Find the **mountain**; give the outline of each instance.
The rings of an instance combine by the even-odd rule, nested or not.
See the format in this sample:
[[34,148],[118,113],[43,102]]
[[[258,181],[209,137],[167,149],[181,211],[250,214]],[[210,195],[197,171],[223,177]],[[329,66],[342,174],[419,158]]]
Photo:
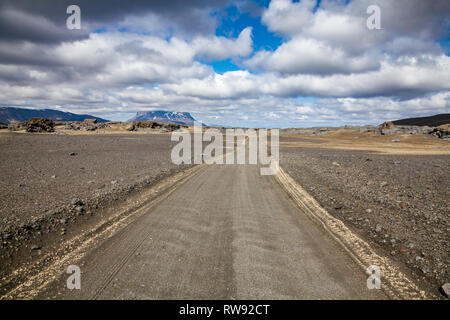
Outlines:
[[392,122],[396,125],[413,126],[423,126],[436,127],[445,124],[449,124],[450,122],[450,114],[446,113],[448,114],[440,114],[432,116],[426,117],[413,118],[403,119],[394,121]]
[[8,124],[12,122],[17,122],[27,121],[34,117],[45,118],[50,119],[56,121],[83,121],[86,119],[97,119],[98,122],[109,122],[107,120],[90,115],[84,114],[76,114],[68,112],[64,112],[50,109],[29,109],[9,107],[0,107],[0,123]]
[[162,122],[166,122],[185,125],[194,125],[194,121],[196,121],[190,114],[189,112],[178,112],[162,111],[160,110],[158,111],[137,112],[136,116],[128,120],[129,122],[138,121],[149,121]]

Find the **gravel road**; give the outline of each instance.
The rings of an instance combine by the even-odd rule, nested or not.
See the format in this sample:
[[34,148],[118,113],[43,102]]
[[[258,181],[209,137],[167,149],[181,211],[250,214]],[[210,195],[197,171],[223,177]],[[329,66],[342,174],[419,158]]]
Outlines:
[[62,273],[62,277],[37,296],[41,298],[90,299],[281,299],[301,298],[306,299],[385,299],[383,291],[366,289],[367,276],[340,247],[320,228],[306,217],[290,200],[272,176],[261,176],[257,167],[249,165],[216,166],[208,167],[191,178],[134,222],[92,251],[76,264],[81,265],[82,281],[80,290],[66,290],[66,275]]

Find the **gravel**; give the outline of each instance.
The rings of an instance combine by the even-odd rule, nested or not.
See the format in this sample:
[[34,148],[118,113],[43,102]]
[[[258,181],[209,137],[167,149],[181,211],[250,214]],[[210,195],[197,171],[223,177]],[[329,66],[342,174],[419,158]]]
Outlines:
[[442,293],[448,298],[450,297],[450,283],[446,283],[442,285],[441,288],[440,287]]
[[146,186],[187,167],[186,165],[179,166],[172,163],[170,156],[172,145],[176,143],[170,141],[170,135],[143,134],[93,135],[73,135],[2,133],[0,137],[0,184],[0,238],[10,237],[16,229],[27,228],[41,219],[55,215],[62,221],[67,221],[73,215],[82,215],[94,209],[124,196],[134,190]]
[[369,153],[360,151],[299,148],[282,148],[280,153],[282,167],[311,194],[332,214],[373,245],[377,249],[394,259],[414,277],[425,281],[435,288],[449,282],[450,274],[449,270],[450,254],[449,237],[450,225],[449,221],[450,207],[450,156],[386,155]]

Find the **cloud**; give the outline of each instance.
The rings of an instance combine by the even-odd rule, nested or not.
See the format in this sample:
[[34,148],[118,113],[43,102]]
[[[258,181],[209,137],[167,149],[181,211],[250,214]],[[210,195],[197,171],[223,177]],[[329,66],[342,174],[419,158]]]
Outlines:
[[306,36],[311,36],[321,40],[331,40],[335,38],[338,43],[349,43],[359,39],[357,35],[364,35],[367,15],[366,10],[370,5],[375,4],[380,7],[382,28],[387,31],[378,40],[383,41],[400,36],[416,38],[439,38],[448,32],[445,28],[450,22],[450,18],[448,14],[450,10],[450,2],[443,0],[438,0],[431,2],[419,0],[379,0],[375,1],[369,0],[350,1],[347,5],[346,1],[333,1],[327,0],[321,1],[319,6],[317,0],[303,0],[299,2],[293,2],[289,0],[272,0],[262,16],[262,20],[272,31],[289,36],[302,34]]
[[359,97],[386,96],[398,98],[409,98],[418,96],[431,92],[450,90],[450,60],[447,56],[443,55],[439,57],[429,57],[401,59],[387,59],[381,64],[380,69],[364,73],[336,74],[327,76],[304,74],[296,74],[285,76],[281,76],[275,73],[268,73],[257,75],[244,71],[227,72],[222,75],[214,74],[205,79],[186,79],[177,84],[171,83],[161,87],[179,94],[211,99],[234,98],[245,96],[269,95],[283,97],[309,96],[322,97]]
[[265,50],[257,52],[254,57],[244,62],[244,65],[254,70],[274,71],[289,74],[316,74],[323,75],[339,73],[356,73],[374,70],[379,67],[379,63],[369,55],[351,56],[341,49],[335,49],[325,43],[309,38],[303,38],[299,37],[283,44],[274,52],[265,51]]
[[295,34],[297,33],[310,23],[313,17],[313,10],[317,2],[313,0],[304,0],[294,3],[289,0],[272,0],[269,5],[268,9],[264,11],[262,18],[262,22],[266,24],[271,32],[272,31],[282,33],[289,35]]
[[195,39],[192,44],[197,56],[208,61],[219,60],[223,60],[232,57],[246,57],[250,55],[253,50],[252,46],[253,42],[251,37],[252,33],[252,27],[248,27],[241,31],[241,32],[236,40],[230,39],[223,37],[208,37],[210,38],[200,37]]
[[27,12],[19,11],[13,8],[0,8],[0,38],[4,41],[8,40],[15,41],[15,40],[41,42],[46,43],[77,40],[85,38],[90,34],[86,29],[78,31],[72,32],[62,25],[58,26],[55,22],[50,20],[42,15],[31,14]]
[[[73,1],[67,0],[31,2],[27,0],[3,0],[0,5],[0,38],[20,41],[25,40],[35,42],[58,43],[62,41],[89,37],[89,33],[97,28],[112,25],[127,27],[139,29],[140,32],[162,30],[161,26],[166,29],[170,28],[172,33],[193,34],[212,34],[215,30],[215,20],[210,16],[210,12],[228,6],[231,0],[171,0],[169,6],[166,0],[131,0],[127,1],[117,0],[79,0],[75,3],[81,8],[82,32],[67,31],[66,26],[66,20],[68,16],[66,10],[68,6],[74,4]],[[149,17],[153,17],[150,24],[145,22]]]
[[[191,112],[200,119],[231,125],[252,126],[303,126],[351,123],[355,124],[372,123],[408,116],[449,112],[450,72],[450,59],[438,41],[448,36],[449,16],[448,1],[436,0],[431,3],[417,0],[376,1],[381,8],[382,30],[371,31],[366,28],[366,8],[372,1],[324,1],[305,0],[294,2],[287,0],[273,0],[267,8],[261,8],[253,2],[237,1],[238,12],[248,12],[254,18],[260,15],[268,30],[284,38],[282,44],[273,50],[253,51],[254,43],[260,47],[262,26],[248,26],[237,22],[241,34],[234,37],[217,35],[216,28],[220,23],[217,12],[230,5],[230,1],[175,0],[169,7],[165,1],[79,1],[82,13],[82,31],[69,32],[65,27],[67,1],[41,1],[37,3],[4,0],[0,5],[0,100],[4,105],[58,108],[64,110],[127,119],[130,113],[141,110],[161,109]],[[241,70],[216,73],[213,68],[214,62],[231,59]]]
[[[155,83],[177,82],[181,79],[202,78],[209,76],[212,72],[212,68],[194,60],[198,58],[210,60],[223,59],[246,56],[252,52],[251,28],[245,28],[236,40],[212,36],[208,37],[200,36],[188,41],[175,37],[166,40],[158,37],[118,32],[92,34],[86,39],[62,43],[58,45],[38,45],[27,42],[23,42],[0,46],[0,56],[3,63],[3,76],[25,81],[32,80],[21,71],[21,77],[17,74],[18,70],[26,69],[48,74],[47,81],[67,82],[69,86],[74,84],[99,86],[134,85],[138,84]],[[43,78],[41,84],[47,83]]]
[[381,8],[382,30],[373,31],[366,28],[366,9],[372,2],[364,0],[350,2],[347,6],[339,2],[323,1],[318,5],[316,0],[305,0],[298,2],[287,0],[273,0],[263,14],[262,21],[273,31],[283,35],[286,41],[274,51],[261,50],[243,64],[252,70],[278,72],[293,74],[316,74],[320,75],[368,72],[379,68],[386,57],[415,56],[425,54],[439,56],[445,52],[434,40],[445,35],[445,29],[449,27],[449,18],[450,6],[448,1],[441,0],[425,5],[421,0],[403,1],[376,1]]

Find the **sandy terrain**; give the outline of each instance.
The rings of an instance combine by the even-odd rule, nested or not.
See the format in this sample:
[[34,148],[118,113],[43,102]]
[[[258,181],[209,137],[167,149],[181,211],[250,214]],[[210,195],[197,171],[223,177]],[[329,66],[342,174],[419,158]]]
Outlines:
[[450,155],[450,143],[444,140],[438,139],[430,135],[398,135],[398,134],[382,136],[374,133],[364,132],[357,132],[351,129],[340,129],[316,137],[307,135],[310,131],[304,130],[305,135],[291,134],[282,135],[280,142],[282,147],[297,148],[301,147],[310,148],[323,148],[332,149],[359,150],[390,154],[432,155],[439,154]]

